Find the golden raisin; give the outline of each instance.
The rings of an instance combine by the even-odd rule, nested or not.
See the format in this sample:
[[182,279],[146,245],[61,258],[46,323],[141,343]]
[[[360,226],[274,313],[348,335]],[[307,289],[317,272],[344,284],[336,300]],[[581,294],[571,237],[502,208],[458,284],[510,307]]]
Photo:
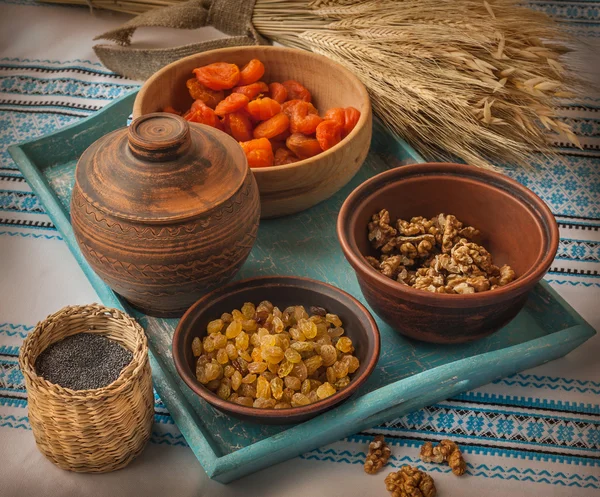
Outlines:
[[292,396],[292,400],[291,403],[292,407],[298,407],[306,405],[308,405],[310,402],[309,398],[305,395],[301,393],[296,393]]
[[227,400],[231,393],[231,386],[228,384],[221,381],[220,385],[217,390],[217,394],[221,399],[226,400]]
[[336,389],[328,382],[325,382],[316,389],[316,392],[319,399],[324,399],[336,393]]
[[348,375],[348,367],[347,363],[341,361],[337,361],[333,364],[332,368],[335,373],[337,378],[340,379]]
[[240,372],[239,371],[235,371],[231,377],[231,386],[234,391],[238,390],[242,383],[242,376]]
[[198,357],[203,354],[202,353],[203,351],[202,347],[202,343],[199,337],[195,337],[192,342],[192,350],[194,357]]
[[323,360],[323,365],[328,367],[334,364],[337,359],[337,355],[335,347],[332,345],[322,345],[319,353]]
[[287,349],[286,349],[284,354],[286,359],[290,362],[295,364],[296,363],[300,362],[302,359],[301,355],[293,348],[289,348]]
[[218,333],[222,330],[224,326],[224,322],[220,319],[210,321],[207,326],[207,331],[209,334],[213,334]]
[[225,349],[224,348],[220,348],[217,353],[217,361],[221,364],[227,364],[229,361],[229,357]]
[[236,398],[234,402],[237,404],[249,407],[253,407],[254,400],[250,397],[241,396]]
[[215,349],[221,349],[226,347],[227,343],[227,338],[226,336],[219,333],[220,334],[216,334],[212,335],[212,339],[215,347]]
[[244,350],[248,349],[249,345],[249,339],[248,335],[244,332],[243,331],[237,335],[235,339],[235,344],[238,350]]
[[275,346],[269,347],[264,350],[262,354],[263,358],[269,363],[273,363],[276,364],[282,361],[284,354],[283,350],[280,347]]
[[248,371],[251,373],[257,373],[259,374],[265,372],[267,369],[267,364],[264,362],[251,362],[248,366]]
[[307,371],[307,373],[309,376],[313,374],[318,368],[322,366],[323,362],[323,358],[319,355],[315,355],[305,360],[304,363],[306,367]]
[[301,388],[302,383],[300,379],[294,376],[287,375],[284,379],[285,387],[294,390],[300,390]]
[[353,347],[352,341],[350,338],[343,336],[338,339],[338,341],[335,347],[339,350],[344,353],[350,353]]
[[232,339],[235,338],[242,333],[242,324],[238,321],[232,321],[228,326],[226,330],[225,334],[228,339]]
[[337,327],[341,327],[342,326],[342,322],[337,314],[327,313],[325,317],[327,322],[328,322]]
[[242,378],[242,383],[246,384],[250,384],[254,383],[257,379],[257,375],[253,373],[250,373],[248,374]]
[[270,383],[264,376],[259,376],[257,380],[256,393],[257,397],[261,397],[267,399],[271,397],[271,392]]
[[272,395],[275,399],[280,400],[283,394],[284,383],[282,379],[278,377],[274,377],[270,382],[271,391]]
[[283,361],[285,362],[282,362],[279,368],[277,373],[279,377],[283,378],[290,374],[294,367],[294,364],[288,361]]

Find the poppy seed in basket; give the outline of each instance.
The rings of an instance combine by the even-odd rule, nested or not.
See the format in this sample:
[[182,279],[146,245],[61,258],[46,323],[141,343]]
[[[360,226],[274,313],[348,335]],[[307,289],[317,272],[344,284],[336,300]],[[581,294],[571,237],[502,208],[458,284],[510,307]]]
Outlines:
[[75,390],[97,389],[108,385],[117,379],[124,367],[130,363],[133,357],[132,353],[120,344],[101,335],[89,333],[80,333],[68,337],[52,344],[41,353],[35,362],[35,366],[37,374],[52,383]]

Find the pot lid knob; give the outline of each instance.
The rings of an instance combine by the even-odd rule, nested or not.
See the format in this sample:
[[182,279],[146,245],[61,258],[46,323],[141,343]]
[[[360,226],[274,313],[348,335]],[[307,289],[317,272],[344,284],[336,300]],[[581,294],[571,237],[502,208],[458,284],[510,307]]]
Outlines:
[[132,154],[141,159],[154,162],[162,162],[176,159],[187,152],[191,144],[189,124],[186,120],[174,114],[162,113],[154,113],[142,116],[133,121],[128,130],[128,143]]

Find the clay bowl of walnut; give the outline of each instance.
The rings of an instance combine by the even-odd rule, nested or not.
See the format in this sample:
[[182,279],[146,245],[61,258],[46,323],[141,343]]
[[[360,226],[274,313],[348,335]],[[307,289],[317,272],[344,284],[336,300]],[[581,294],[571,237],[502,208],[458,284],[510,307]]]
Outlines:
[[380,340],[377,325],[367,309],[352,296],[326,283],[301,277],[268,276],[239,281],[214,291],[194,304],[183,317],[175,330],[172,347],[175,366],[180,376],[196,394],[222,412],[241,419],[262,424],[285,424],[302,422],[330,409],[347,399],[365,382],[375,367],[379,356]]
[[[260,153],[265,152],[278,159],[281,152],[288,155],[283,161],[269,162],[248,160],[260,192],[262,218],[273,218],[300,212],[330,197],[350,181],[365,160],[370,145],[372,128],[372,115],[369,97],[365,87],[355,75],[329,58],[307,51],[289,48],[266,46],[249,46],[220,49],[199,53],[174,62],[161,69],[146,81],[136,98],[133,110],[134,118],[157,111],[170,110],[180,113],[191,122],[201,122],[229,132],[240,143],[248,155],[247,147],[260,147]],[[352,109],[354,113],[351,127],[346,120],[341,136],[321,148],[317,141],[319,134],[316,129],[297,126],[301,132],[294,129],[294,118],[287,107],[291,101],[299,99],[307,101],[302,104],[313,120],[331,121],[326,114],[331,109]],[[198,78],[209,85],[215,81],[201,77],[215,75],[205,68],[214,64],[229,65],[237,74],[223,74],[225,81],[217,80],[215,88],[225,88],[217,91],[198,85]],[[260,70],[252,76],[239,79],[239,75],[253,70],[253,63],[260,66]],[[281,96],[278,90],[290,80],[301,85],[286,86],[285,95]],[[242,93],[251,100],[237,110],[238,100],[243,100]],[[276,130],[289,114],[290,125]],[[189,111],[199,106],[203,111],[189,116]],[[191,93],[206,100],[206,105],[192,98]],[[250,123],[251,128],[245,131],[244,124]],[[262,142],[267,144],[268,152],[263,149]],[[225,114],[235,108],[235,113]],[[278,85],[277,93],[272,84]]]
[[449,344],[467,342],[487,336],[501,328],[516,316],[525,304],[529,292],[547,272],[557,251],[559,236],[556,221],[545,203],[531,191],[505,176],[466,165],[441,163],[424,163],[395,168],[373,177],[354,190],[344,203],[338,216],[337,231],[343,252],[355,271],[364,297],[377,314],[394,329],[408,337],[428,342]]

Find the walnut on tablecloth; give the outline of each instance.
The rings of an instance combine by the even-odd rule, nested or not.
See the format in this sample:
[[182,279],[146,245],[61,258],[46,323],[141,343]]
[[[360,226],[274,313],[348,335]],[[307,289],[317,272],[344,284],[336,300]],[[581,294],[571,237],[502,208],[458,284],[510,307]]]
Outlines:
[[500,267],[493,264],[492,255],[479,243],[480,231],[472,226],[466,226],[453,215],[440,214],[430,219],[422,217],[412,217],[410,221],[399,219],[393,224],[388,210],[383,209],[373,215],[368,227],[368,239],[380,257],[366,256],[367,262],[380,273],[405,285],[434,293],[457,294],[477,293],[495,289],[511,282],[517,277],[514,271],[508,264]]
[[369,445],[369,450],[364,465],[365,472],[369,474],[376,474],[380,469],[386,465],[391,454],[391,450],[385,441],[383,435],[377,435]]
[[430,442],[426,442],[421,448],[420,457],[424,462],[432,463],[440,463],[447,462],[454,474],[460,476],[464,474],[466,470],[466,463],[457,444],[450,440],[446,439],[441,441],[435,448]]
[[401,467],[399,471],[390,473],[385,479],[386,488],[393,497],[436,497],[436,488],[433,479],[426,473],[415,467],[406,465]]

